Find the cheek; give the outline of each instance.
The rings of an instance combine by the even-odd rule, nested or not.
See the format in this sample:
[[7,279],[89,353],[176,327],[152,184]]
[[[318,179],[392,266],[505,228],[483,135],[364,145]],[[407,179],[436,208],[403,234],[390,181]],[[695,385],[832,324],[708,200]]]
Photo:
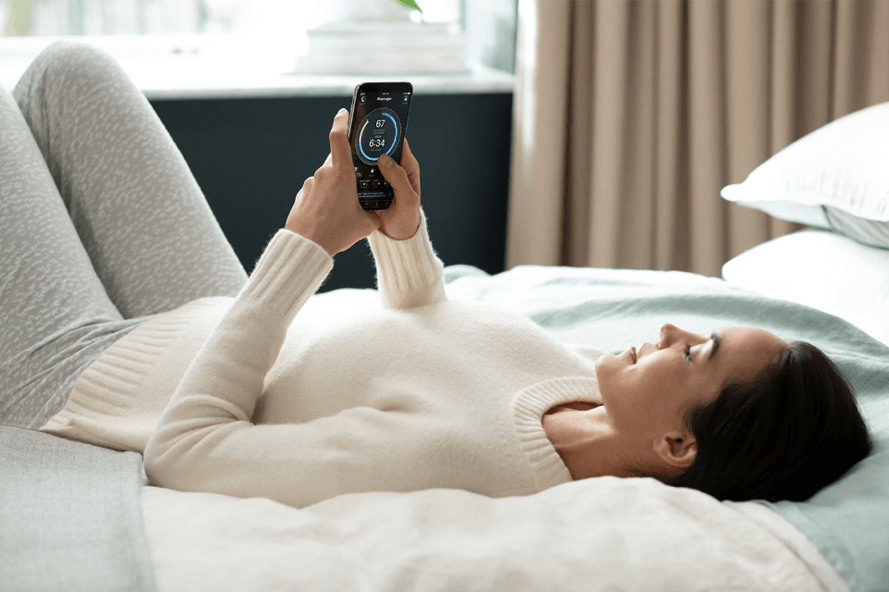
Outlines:
[[616,356],[609,354],[598,358],[595,368],[602,401],[616,421],[638,424],[647,424],[668,413],[681,385],[668,360],[650,359],[635,365],[626,363]]
[[624,372],[614,374],[610,376],[610,385],[613,391],[619,394],[619,406],[629,412],[638,419],[654,417],[664,412],[671,398],[675,395],[676,379],[673,373],[658,360],[652,359],[630,367]]

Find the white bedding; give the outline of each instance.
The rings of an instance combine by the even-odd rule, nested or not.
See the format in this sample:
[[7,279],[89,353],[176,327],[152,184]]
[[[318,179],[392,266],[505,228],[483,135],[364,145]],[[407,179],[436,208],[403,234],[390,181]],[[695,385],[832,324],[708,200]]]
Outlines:
[[169,592],[266,591],[284,589],[331,591],[353,590],[438,592],[489,590],[655,590],[848,591],[841,579],[803,535],[769,508],[753,502],[721,502],[693,490],[669,488],[652,479],[621,479],[609,477],[568,483],[528,497],[494,499],[458,490],[431,490],[409,493],[371,493],[341,496],[299,511],[266,499],[241,499],[215,494],[185,493],[148,486],[143,491],[144,520],[159,589]]
[[754,291],[769,297],[792,301],[833,314],[855,325],[883,343],[889,344],[889,249],[882,249],[868,246],[836,233],[817,229],[805,229],[763,243],[735,257],[723,266],[722,274],[727,283]]

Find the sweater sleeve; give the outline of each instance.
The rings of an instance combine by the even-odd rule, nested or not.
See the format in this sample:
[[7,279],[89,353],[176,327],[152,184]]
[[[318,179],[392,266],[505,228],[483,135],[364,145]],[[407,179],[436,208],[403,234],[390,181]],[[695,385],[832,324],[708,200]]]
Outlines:
[[377,273],[377,286],[381,296],[382,304],[385,308],[404,309],[423,306],[447,300],[444,288],[443,273],[443,264],[433,249],[429,238],[425,213],[421,208],[421,220],[417,231],[413,237],[403,240],[393,240],[378,230],[371,234],[368,239],[376,263]]
[[256,402],[263,390],[265,377],[278,356],[291,321],[332,269],[332,258],[316,243],[283,229],[272,239],[240,294],[191,363],[162,414],[144,452],[145,472],[152,484],[184,491],[212,492],[242,497],[266,497],[298,508],[344,493],[411,486],[398,471],[414,476],[413,467],[400,461],[403,455],[416,456],[417,433],[399,415],[361,406],[305,424],[255,425],[252,420]]

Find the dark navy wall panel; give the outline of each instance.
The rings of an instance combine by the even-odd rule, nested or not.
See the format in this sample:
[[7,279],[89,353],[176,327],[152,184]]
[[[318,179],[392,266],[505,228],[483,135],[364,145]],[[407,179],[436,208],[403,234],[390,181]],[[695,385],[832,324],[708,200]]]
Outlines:
[[[286,98],[155,100],[151,103],[184,156],[228,238],[248,272],[275,231],[283,225],[301,184],[323,163],[329,151],[328,134],[336,110],[350,105],[350,97],[300,97]],[[446,265],[461,263],[473,265],[493,274],[504,270],[512,108],[512,94],[415,95],[406,137],[421,166],[422,201],[434,247]],[[373,263],[366,241],[362,241],[336,257],[333,271],[321,291],[347,287],[358,288],[375,287]]]

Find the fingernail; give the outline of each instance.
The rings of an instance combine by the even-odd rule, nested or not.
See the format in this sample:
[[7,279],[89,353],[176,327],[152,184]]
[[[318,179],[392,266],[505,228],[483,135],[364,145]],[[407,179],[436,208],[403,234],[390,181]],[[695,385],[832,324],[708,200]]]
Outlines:
[[338,113],[338,114],[341,113],[346,112],[348,111],[344,108],[341,108]]
[[380,166],[384,168],[388,168],[392,165],[393,161],[388,155],[384,154],[382,154],[379,158],[379,162]]

